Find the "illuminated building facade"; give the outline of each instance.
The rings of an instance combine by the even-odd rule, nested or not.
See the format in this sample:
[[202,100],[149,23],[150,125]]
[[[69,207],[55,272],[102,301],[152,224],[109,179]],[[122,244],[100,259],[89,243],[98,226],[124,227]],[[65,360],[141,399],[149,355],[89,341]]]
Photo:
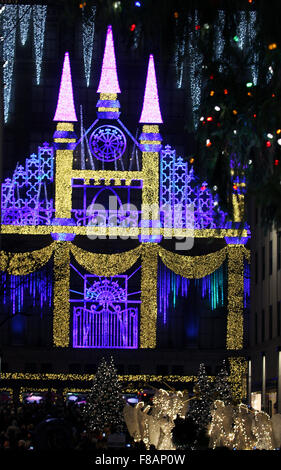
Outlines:
[[53,143],[44,142],[3,182],[1,203],[2,231],[5,243],[0,258],[3,293],[3,327],[0,333],[3,346],[3,360],[8,364],[2,374],[2,386],[36,388],[36,383],[48,388],[89,388],[94,366],[104,354],[112,354],[126,389],[134,389],[156,383],[169,382],[188,389],[202,361],[208,366],[210,375],[214,375],[222,359],[227,358],[234,397],[238,400],[245,396],[246,366],[244,324],[249,305],[249,251],[246,246],[250,233],[247,227],[241,228],[245,186],[244,180],[231,169],[233,177],[233,221],[220,209],[218,199],[205,181],[200,182],[191,166],[160,134],[163,121],[157,87],[157,71],[153,55],[149,55],[142,110],[135,110],[140,116],[137,132],[131,130],[121,114],[122,95],[118,78],[112,29],[110,25],[107,30],[103,60],[98,89],[99,97],[88,128],[84,127],[82,114],[77,112],[71,69],[71,57],[67,51],[64,56],[57,105],[54,115]]

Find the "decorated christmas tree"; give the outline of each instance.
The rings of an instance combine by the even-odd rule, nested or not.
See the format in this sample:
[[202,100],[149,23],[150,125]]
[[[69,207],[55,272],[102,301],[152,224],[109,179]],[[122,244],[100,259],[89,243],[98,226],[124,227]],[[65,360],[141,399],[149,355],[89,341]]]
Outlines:
[[103,358],[100,363],[93,382],[92,388],[90,392],[87,406],[85,409],[85,419],[88,429],[92,431],[96,430],[102,432],[106,426],[119,427],[123,424],[123,413],[124,401],[122,397],[121,387],[118,381],[117,371],[114,366],[113,358],[111,356],[108,362]]
[[201,363],[199,369],[197,383],[195,387],[197,398],[190,401],[190,409],[188,415],[195,422],[197,426],[199,431],[206,429],[211,419],[211,412],[210,410],[212,402],[212,388],[203,363]]
[[220,400],[224,402],[225,406],[231,403],[232,399],[231,389],[229,383],[228,374],[225,361],[224,360],[221,368],[218,374],[215,379],[214,384],[213,395],[214,393],[214,399]]

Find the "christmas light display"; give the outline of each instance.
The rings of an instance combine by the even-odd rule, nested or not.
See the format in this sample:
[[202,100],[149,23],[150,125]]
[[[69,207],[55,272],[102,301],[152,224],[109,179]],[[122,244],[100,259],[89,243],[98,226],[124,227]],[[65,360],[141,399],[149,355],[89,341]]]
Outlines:
[[201,67],[202,69],[202,55],[198,47],[198,41],[200,30],[196,29],[195,25],[198,25],[199,21],[198,11],[196,9],[193,16],[191,15],[188,16],[189,27],[188,40],[189,66],[189,73],[190,95],[192,107],[193,119],[193,125],[195,130],[197,129],[199,116],[198,115],[199,108],[201,101],[201,96],[202,74]]
[[208,298],[210,308],[214,310],[219,307],[224,306],[224,271],[223,266],[209,275],[200,279],[195,279],[193,284],[190,279],[175,274],[161,264],[159,266],[158,280],[159,290],[159,312],[163,317],[163,323],[166,324],[170,304],[169,299],[172,295],[172,304],[170,307],[176,308],[178,298],[188,298],[193,287],[199,290],[201,298]]
[[3,291],[3,296],[2,311],[6,313],[11,313],[13,314],[23,312],[28,308],[34,311],[38,308],[41,316],[49,312],[52,305],[52,276],[50,270],[42,269],[25,276],[18,276],[8,275],[5,271],[0,275],[1,283],[5,288]]
[[[73,124],[77,119],[74,105],[69,56],[65,54],[57,107],[54,119],[57,123],[53,147],[46,144],[39,148],[38,156],[32,155],[23,166],[18,165],[11,179],[4,182],[1,204],[2,209],[3,234],[51,235],[55,241],[45,248],[33,252],[12,254],[0,251],[0,267],[4,277],[28,275],[39,270],[53,257],[53,343],[55,347],[96,348],[155,348],[157,344],[157,321],[158,311],[167,322],[167,296],[172,291],[172,301],[175,308],[178,295],[188,297],[191,283],[201,290],[202,297],[209,300],[211,310],[228,304],[226,346],[229,351],[243,349],[243,308],[247,306],[249,290],[248,270],[249,252],[244,246],[249,235],[247,227],[240,231],[226,222],[226,214],[218,207],[218,199],[210,190],[206,181],[198,181],[192,168],[167,145],[162,151],[162,139],[158,124],[162,123],[153,56],[150,56],[141,119],[142,129],[138,143],[119,119],[119,103],[116,96],[120,91],[116,69],[112,30],[109,26],[99,87],[98,117],[86,132],[89,136],[88,145],[101,169],[72,168],[79,149]],[[76,235],[91,234],[108,236],[117,235],[140,236],[141,244],[132,250],[109,254],[89,252],[72,243]],[[218,251],[198,256],[188,256],[170,251],[156,243],[161,239],[182,235],[189,236],[221,239]],[[100,214],[101,225],[93,223],[95,215],[87,213],[90,204],[109,195],[116,196],[120,207],[126,191],[126,204],[134,200],[136,189],[143,207],[127,214],[123,211],[118,222],[112,222],[117,215],[105,210],[105,214]],[[234,389],[234,395],[242,397],[244,393],[242,385],[244,358],[230,358],[230,381]],[[196,48],[190,53],[193,70],[193,111],[197,110],[200,103],[200,71],[198,79],[197,68],[202,63]],[[141,155],[137,171],[126,170],[122,159],[130,138]],[[22,375],[4,376],[15,380],[28,377],[32,380],[88,380],[90,376],[70,375]],[[172,216],[145,214],[143,206],[164,206],[170,204]],[[199,29],[198,12],[189,21],[189,39],[196,43]],[[129,283],[130,269],[139,271],[138,290],[129,291],[123,284]],[[160,448],[168,448],[172,423],[168,420],[161,424],[165,439],[161,440]],[[75,294],[71,286],[73,271],[85,280],[85,288]],[[82,203],[73,207],[74,191],[83,187]],[[243,195],[242,180],[232,179],[237,188],[236,194]],[[113,125],[97,124],[99,119],[106,117],[115,120]],[[30,277],[34,296],[39,284],[35,282],[36,275]],[[157,376],[125,376],[134,381]],[[146,434],[149,429],[149,413],[144,420]],[[46,299],[44,292],[46,285],[42,281],[42,306]],[[179,218],[176,210],[179,205],[185,206]],[[178,380],[184,384],[195,378],[186,377]],[[208,112],[206,122],[212,123],[214,116]],[[138,299],[130,301],[131,293],[139,295]],[[16,295],[23,297],[23,290],[18,288]],[[185,208],[190,206],[194,207],[193,215]],[[15,296],[15,311],[19,304]],[[108,162],[110,170],[103,168]],[[227,284],[227,297],[223,286]],[[54,149],[56,161],[54,174]],[[11,277],[10,282],[18,283]]]
[[47,143],[38,148],[38,155],[32,154],[25,162],[25,166],[17,165],[12,178],[6,178],[2,184],[1,203],[2,224],[23,225],[50,225],[54,212],[54,207],[52,195],[53,189],[51,186],[54,176],[54,150]]
[[40,84],[41,70],[43,55],[44,42],[45,34],[45,26],[47,14],[47,5],[33,5],[33,38],[35,55],[36,75],[36,82],[38,86]]
[[85,416],[88,428],[92,431],[96,430],[103,431],[107,425],[115,428],[122,425],[123,421],[123,408],[125,403],[122,397],[121,387],[118,378],[116,369],[115,369],[112,356],[108,362],[103,358],[98,367],[88,399],[87,405],[85,411]]
[[83,51],[84,67],[87,87],[90,83],[91,66],[92,64],[93,47],[95,28],[95,21],[96,7],[91,5],[90,15],[86,17],[83,10],[82,17],[82,35]]
[[[224,35],[223,34],[225,23],[225,13],[223,10],[219,10],[218,13],[218,17],[216,23],[215,31],[214,46],[215,57],[218,62],[221,62],[223,57],[223,53],[225,45]],[[223,69],[221,63],[219,66],[219,70],[221,73]]]
[[129,291],[129,275],[117,275],[110,278],[106,278],[88,274],[84,276],[84,292],[79,293],[82,298],[69,300],[75,305],[73,312],[73,347],[94,348],[137,348],[138,344],[138,307],[139,300],[133,300],[135,292]]
[[145,90],[142,110],[141,115],[139,122],[146,124],[159,124],[163,122],[160,109],[159,102],[157,85],[153,55],[151,54],[149,57],[148,69],[147,74]]
[[[54,118],[54,121],[71,123],[77,121],[74,103],[73,94],[71,73],[69,55],[66,51],[64,58],[61,80],[58,99],[57,106]],[[62,133],[66,132],[60,129]],[[65,137],[63,134],[61,137]]]
[[30,25],[31,16],[32,8],[30,5],[18,5],[18,14],[20,21],[20,36],[21,44],[24,46],[26,43],[29,31]]
[[116,65],[112,28],[111,26],[108,26],[106,38],[105,48],[102,66],[102,70],[98,88],[97,93],[105,93],[113,94],[121,92],[118,79]]
[[[198,179],[194,173],[193,167],[188,168],[188,163],[184,161],[181,157],[177,157],[175,150],[168,145],[161,150],[160,159],[160,207],[168,206],[171,211],[163,215],[163,223],[164,227],[178,227],[199,229],[225,227],[226,214],[220,210],[217,204],[217,197],[213,195],[207,186],[207,183],[200,184]],[[194,213],[187,209],[191,207],[194,207]]]
[[14,68],[15,55],[16,37],[17,13],[17,5],[6,5],[3,14],[3,38],[4,36],[3,45],[3,81],[5,85],[3,95],[4,93],[4,118],[5,124],[8,120],[12,88]]

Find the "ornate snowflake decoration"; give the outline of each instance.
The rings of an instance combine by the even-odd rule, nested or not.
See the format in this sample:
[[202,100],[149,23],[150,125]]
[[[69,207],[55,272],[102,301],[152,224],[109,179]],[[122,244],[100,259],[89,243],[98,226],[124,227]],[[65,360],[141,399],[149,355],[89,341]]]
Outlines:
[[107,162],[111,162],[121,158],[125,151],[126,147],[126,138],[124,134],[121,130],[114,126],[107,125],[103,125],[95,129],[91,135],[89,140],[91,151],[93,156],[102,161]]

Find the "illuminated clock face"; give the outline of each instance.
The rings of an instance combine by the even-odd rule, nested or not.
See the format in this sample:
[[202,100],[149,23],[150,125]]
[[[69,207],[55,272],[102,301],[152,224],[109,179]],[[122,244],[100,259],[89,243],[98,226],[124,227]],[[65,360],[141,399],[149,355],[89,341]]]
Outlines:
[[126,138],[124,134],[121,130],[114,126],[107,125],[103,125],[95,129],[91,135],[89,142],[91,151],[93,156],[98,159],[104,162],[112,162],[122,157],[125,151],[126,147]]

